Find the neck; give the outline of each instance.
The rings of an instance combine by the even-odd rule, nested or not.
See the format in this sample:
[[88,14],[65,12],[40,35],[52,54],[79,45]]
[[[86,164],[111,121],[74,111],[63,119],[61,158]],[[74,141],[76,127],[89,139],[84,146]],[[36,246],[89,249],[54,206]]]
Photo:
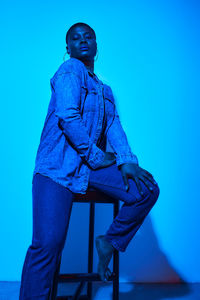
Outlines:
[[94,60],[82,60],[82,61],[87,69],[91,72],[94,73]]

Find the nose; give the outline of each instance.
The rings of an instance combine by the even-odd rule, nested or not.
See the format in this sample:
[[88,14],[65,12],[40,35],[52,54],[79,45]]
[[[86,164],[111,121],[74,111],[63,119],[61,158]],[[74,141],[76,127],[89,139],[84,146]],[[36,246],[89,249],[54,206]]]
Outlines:
[[83,35],[80,41],[80,43],[85,43],[86,42],[87,44],[86,39]]
[[80,44],[87,44],[87,43],[85,39],[82,39],[80,42]]

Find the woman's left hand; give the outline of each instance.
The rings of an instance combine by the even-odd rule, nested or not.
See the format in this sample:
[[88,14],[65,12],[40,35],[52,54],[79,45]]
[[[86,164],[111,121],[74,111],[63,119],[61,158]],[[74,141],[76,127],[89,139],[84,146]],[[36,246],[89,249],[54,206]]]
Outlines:
[[153,177],[151,173],[140,167],[137,164],[133,163],[126,163],[119,166],[125,186],[127,193],[129,189],[129,187],[128,178],[132,178],[135,182],[137,187],[140,194],[143,195],[143,193],[141,185],[139,181],[139,180],[143,181],[143,182],[152,193],[153,189],[149,183],[149,181],[153,184],[157,184]]

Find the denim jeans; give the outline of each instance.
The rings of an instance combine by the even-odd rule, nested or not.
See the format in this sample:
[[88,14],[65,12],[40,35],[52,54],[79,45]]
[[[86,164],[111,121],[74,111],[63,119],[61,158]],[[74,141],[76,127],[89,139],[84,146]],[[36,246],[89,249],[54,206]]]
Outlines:
[[[55,182],[49,178],[38,173],[34,175],[32,187],[33,205],[33,231],[32,242],[27,251],[22,271],[20,291],[20,300],[30,299],[37,300],[43,300],[52,299],[51,292],[55,273],[65,244],[70,218],[73,202],[73,198],[75,194],[65,187]],[[119,211],[117,216],[104,234],[106,237],[118,251],[124,252],[151,209],[154,205],[159,195],[159,188],[157,184],[151,184],[153,190],[151,193],[142,181],[140,181],[144,194],[142,197],[139,193],[135,183],[131,178],[128,179],[130,188],[128,192],[126,192],[121,173],[116,164],[97,170],[91,170],[88,187],[91,187],[124,202]]]

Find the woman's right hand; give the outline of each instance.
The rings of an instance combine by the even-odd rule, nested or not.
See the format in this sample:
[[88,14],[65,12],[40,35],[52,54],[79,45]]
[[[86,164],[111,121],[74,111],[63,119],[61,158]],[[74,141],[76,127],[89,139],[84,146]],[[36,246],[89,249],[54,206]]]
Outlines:
[[114,154],[115,153],[109,152],[105,152],[105,155],[103,163],[102,162],[101,167],[100,165],[97,169],[103,168],[111,165],[115,163],[116,162],[116,158]]

